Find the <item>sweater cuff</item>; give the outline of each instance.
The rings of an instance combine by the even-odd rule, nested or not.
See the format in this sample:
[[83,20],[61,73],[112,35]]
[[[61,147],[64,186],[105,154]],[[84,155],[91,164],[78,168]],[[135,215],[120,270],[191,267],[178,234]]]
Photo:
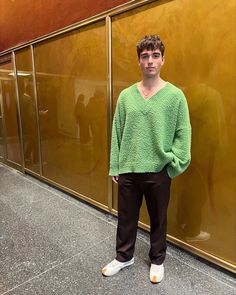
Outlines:
[[116,165],[112,165],[114,166],[110,167],[109,174],[109,176],[118,176],[119,174],[118,164],[116,167]]
[[168,166],[167,167],[167,172],[170,178],[172,179],[180,174],[182,173],[180,173],[173,168],[174,167]]
[[173,178],[183,173],[188,167],[190,163],[190,160],[188,161],[183,165],[179,166],[172,166],[170,163],[167,167],[167,172],[170,177],[170,178],[174,179]]

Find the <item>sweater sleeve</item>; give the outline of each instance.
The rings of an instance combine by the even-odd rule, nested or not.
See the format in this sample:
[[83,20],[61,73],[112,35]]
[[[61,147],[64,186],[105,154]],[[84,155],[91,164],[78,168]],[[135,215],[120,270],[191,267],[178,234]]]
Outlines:
[[119,97],[117,104],[116,109],[113,120],[112,129],[111,143],[110,158],[110,166],[109,175],[112,176],[118,176],[119,174],[119,155],[120,147],[122,132],[122,124],[121,124],[123,117],[122,119],[121,108],[121,97]]
[[185,97],[183,94],[183,99],[180,101],[177,120],[176,129],[171,150],[173,157],[172,161],[167,165],[167,171],[170,177],[173,178],[179,175],[185,171],[190,164],[191,156],[191,128],[188,107],[187,102]]

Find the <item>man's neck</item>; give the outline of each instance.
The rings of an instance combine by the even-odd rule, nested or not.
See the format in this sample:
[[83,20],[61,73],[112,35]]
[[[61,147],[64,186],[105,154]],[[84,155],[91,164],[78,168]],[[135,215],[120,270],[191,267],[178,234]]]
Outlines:
[[147,89],[151,89],[160,87],[163,83],[165,81],[161,79],[159,75],[158,77],[149,78],[147,77],[143,77],[143,80],[141,82],[142,86]]

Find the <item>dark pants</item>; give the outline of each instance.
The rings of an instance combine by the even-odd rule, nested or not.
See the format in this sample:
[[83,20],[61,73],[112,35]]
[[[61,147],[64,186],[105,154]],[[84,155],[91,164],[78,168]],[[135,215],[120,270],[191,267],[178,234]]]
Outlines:
[[167,211],[169,200],[171,179],[167,174],[166,167],[160,173],[134,173],[120,174],[118,184],[118,222],[116,246],[117,255],[116,258],[119,261],[124,262],[133,258],[139,215],[140,208],[144,194],[148,211],[150,218],[150,240],[151,246],[149,256],[152,263],[158,265],[162,264],[165,258],[166,252]]

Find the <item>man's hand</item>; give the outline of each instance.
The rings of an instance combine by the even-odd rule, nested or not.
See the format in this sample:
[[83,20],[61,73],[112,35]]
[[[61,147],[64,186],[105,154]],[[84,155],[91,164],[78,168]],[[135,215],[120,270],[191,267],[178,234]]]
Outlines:
[[48,110],[39,110],[39,114],[42,115],[46,115],[48,112]]
[[118,183],[119,176],[113,176],[112,179],[117,185]]

